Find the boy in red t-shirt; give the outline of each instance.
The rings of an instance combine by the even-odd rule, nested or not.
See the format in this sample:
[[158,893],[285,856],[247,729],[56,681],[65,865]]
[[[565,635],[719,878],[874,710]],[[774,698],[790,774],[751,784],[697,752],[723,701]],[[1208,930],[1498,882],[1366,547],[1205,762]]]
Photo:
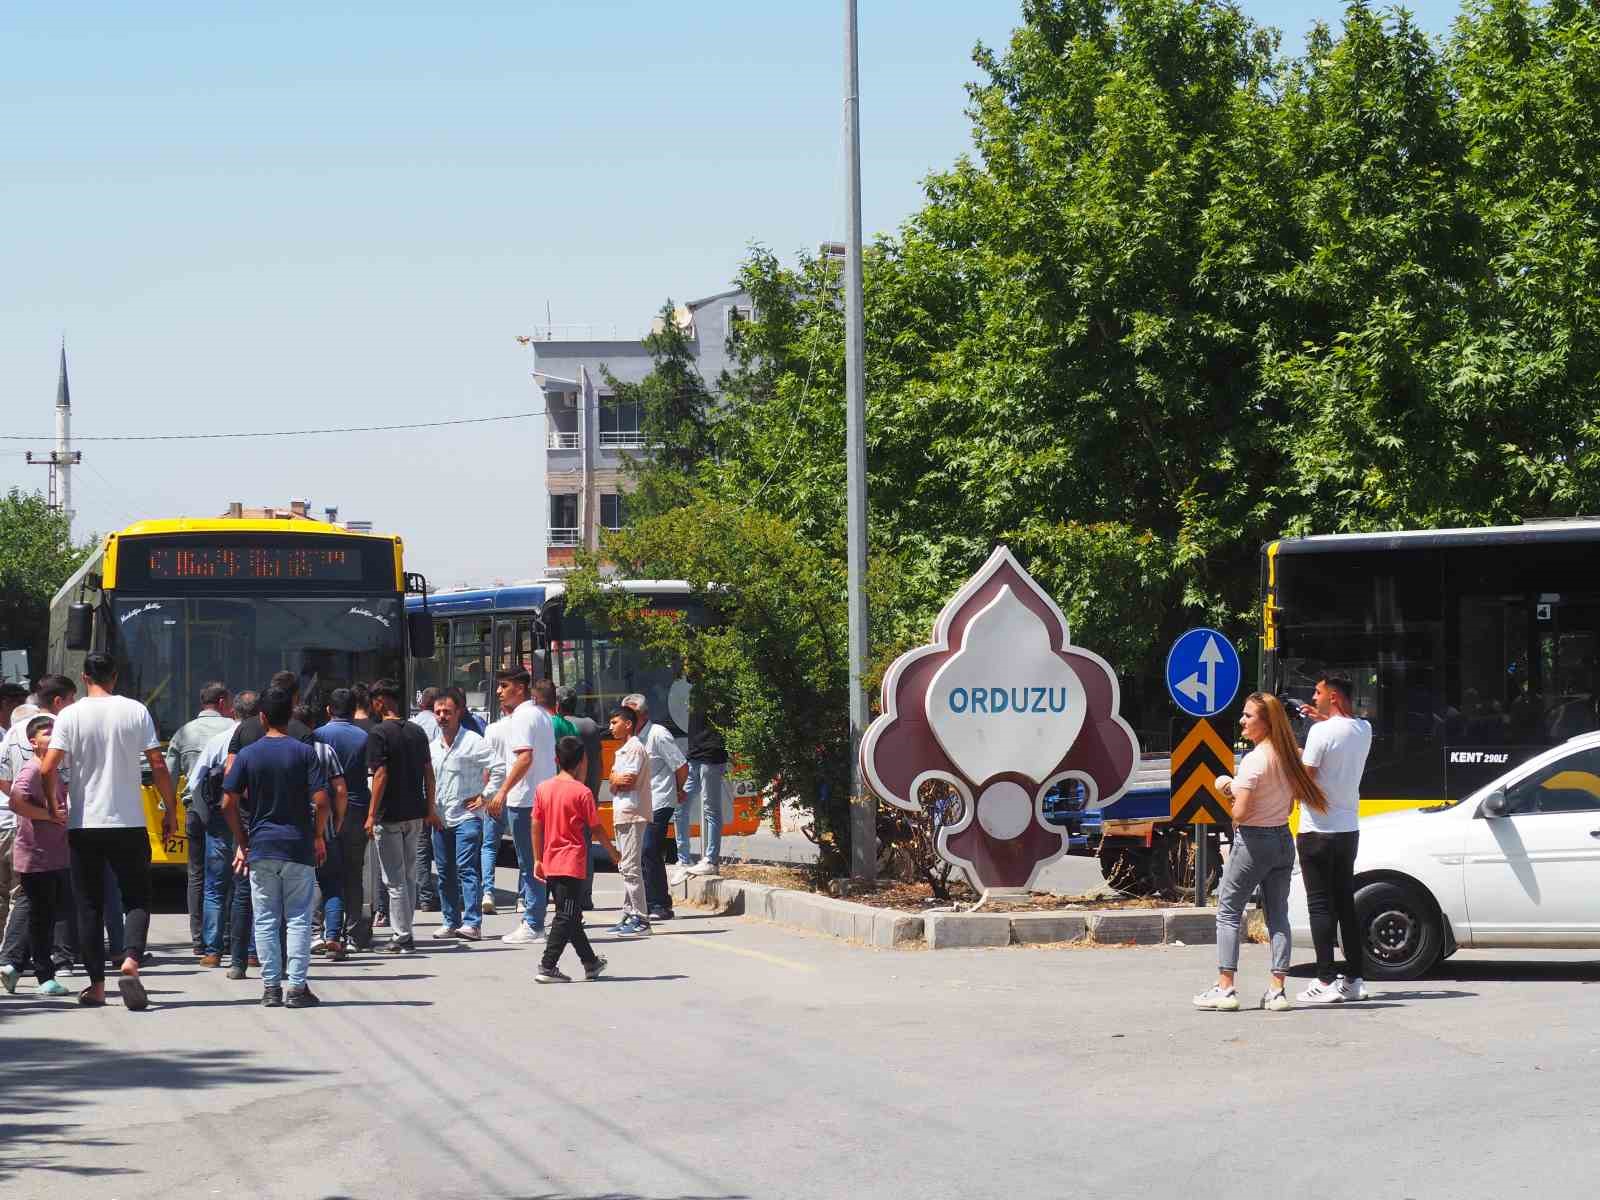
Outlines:
[[594,954],[581,921],[582,892],[587,874],[586,833],[599,840],[615,864],[620,860],[618,852],[600,824],[594,795],[582,781],[585,755],[581,740],[573,736],[560,737],[555,748],[559,774],[536,787],[531,829],[535,876],[547,882],[554,916],[549,928],[543,959],[534,979],[539,983],[571,982],[570,978],[558,969],[558,962],[569,941],[576,950],[590,982],[600,977],[607,960]]

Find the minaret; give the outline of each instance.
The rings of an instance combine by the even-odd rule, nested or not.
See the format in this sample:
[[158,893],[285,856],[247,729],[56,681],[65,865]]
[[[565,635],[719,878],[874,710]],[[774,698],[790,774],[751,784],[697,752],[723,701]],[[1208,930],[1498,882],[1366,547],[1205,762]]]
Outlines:
[[55,459],[58,476],[58,503],[67,520],[69,533],[74,514],[72,503],[71,476],[71,467],[74,461],[71,449],[70,425],[71,421],[70,394],[63,336],[61,347],[58,387],[55,409]]

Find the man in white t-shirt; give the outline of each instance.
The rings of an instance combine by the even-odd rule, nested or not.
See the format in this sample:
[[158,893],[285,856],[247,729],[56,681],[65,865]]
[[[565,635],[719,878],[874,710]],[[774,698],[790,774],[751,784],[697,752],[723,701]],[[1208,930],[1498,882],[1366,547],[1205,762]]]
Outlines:
[[174,838],[177,827],[177,807],[173,784],[149,710],[137,701],[113,694],[117,676],[111,656],[95,651],[86,656],[82,676],[88,693],[58,716],[41,769],[48,786],[54,786],[63,758],[70,764],[68,829],[75,885],[81,900],[80,943],[90,985],[79,994],[80,1005],[104,1005],[105,947],[104,941],[105,869],[109,865],[121,891],[125,914],[125,955],[118,984],[127,1008],[136,1011],[149,1005],[138,971],[148,936],[151,850],[146,824],[140,776],[140,757],[147,761],[163,802],[162,837]]
[[549,715],[531,700],[531,674],[522,668],[503,670],[497,674],[497,692],[501,711],[511,713],[510,733],[506,743],[509,751],[505,781],[489,807],[496,817],[503,812],[508,822],[519,865],[519,888],[523,904],[522,919],[514,930],[501,938],[505,942],[520,944],[542,941],[548,898],[545,883],[535,876],[531,835],[534,792],[538,785],[556,774],[554,727]]
[[[1304,1003],[1334,1003],[1364,999],[1363,970],[1363,935],[1356,914],[1353,877],[1358,846],[1360,784],[1372,742],[1371,724],[1353,716],[1353,683],[1347,675],[1326,672],[1315,686],[1314,706],[1302,706],[1300,715],[1312,723],[1301,758],[1309,773],[1326,795],[1328,806],[1323,813],[1301,805],[1297,847],[1317,958],[1317,977],[1297,998]],[[1334,934],[1337,927],[1344,954],[1345,971],[1334,974]]]
[[652,719],[647,698],[636,692],[624,698],[623,704],[638,712],[641,726],[637,734],[651,760],[651,822],[645,833],[642,866],[648,908],[647,917],[649,921],[672,920],[674,913],[663,854],[669,840],[667,831],[684,798],[684,790],[688,774],[687,757],[665,725]]

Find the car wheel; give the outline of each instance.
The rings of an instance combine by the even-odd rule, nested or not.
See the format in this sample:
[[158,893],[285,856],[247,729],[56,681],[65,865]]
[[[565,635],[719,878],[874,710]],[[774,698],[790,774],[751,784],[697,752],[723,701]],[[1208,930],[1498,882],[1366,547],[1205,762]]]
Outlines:
[[[1197,863],[1193,836],[1189,829],[1176,830],[1169,829],[1152,848],[1149,861],[1153,894],[1167,900],[1195,904],[1194,889]],[[1206,895],[1213,894],[1220,880],[1222,869],[1219,839],[1213,834],[1207,834],[1208,859]]]
[[1365,937],[1366,970],[1369,978],[1392,980],[1415,979],[1427,972],[1439,960],[1445,941],[1441,918],[1426,894],[1417,886],[1381,880],[1361,888],[1355,896],[1358,921]]

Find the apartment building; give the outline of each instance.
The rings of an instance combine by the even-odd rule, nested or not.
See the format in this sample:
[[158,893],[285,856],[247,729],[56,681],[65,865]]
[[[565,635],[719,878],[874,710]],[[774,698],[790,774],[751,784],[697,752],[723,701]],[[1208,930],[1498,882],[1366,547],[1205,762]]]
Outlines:
[[[627,458],[649,454],[636,405],[617,401],[606,374],[623,383],[641,382],[653,368],[653,359],[643,344],[644,329],[632,338],[592,326],[549,326],[536,330],[530,343],[534,356],[534,377],[546,416],[546,482],[549,499],[547,566],[554,573],[570,568],[577,547],[597,548],[601,530],[620,528],[626,522]],[[680,304],[673,317],[688,334],[701,376],[713,393],[728,361],[728,337],[736,322],[751,317],[751,301],[744,291],[736,289]]]

